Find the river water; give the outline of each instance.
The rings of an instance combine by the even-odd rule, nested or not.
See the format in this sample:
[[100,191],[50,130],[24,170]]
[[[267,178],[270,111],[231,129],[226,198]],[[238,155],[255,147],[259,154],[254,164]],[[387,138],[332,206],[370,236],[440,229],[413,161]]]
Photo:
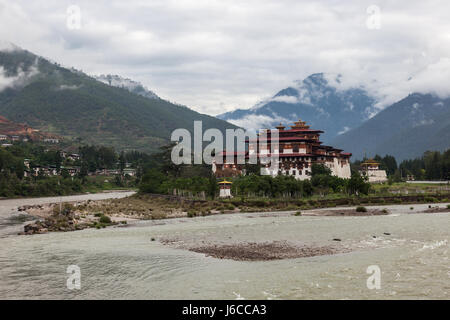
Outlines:
[[[24,236],[3,233],[0,239],[0,299],[257,299],[450,299],[450,266],[449,259],[450,213],[425,214],[417,212],[427,209],[426,205],[403,206],[386,206],[393,213],[386,216],[348,217],[329,217],[293,216],[291,212],[273,214],[261,213],[230,214],[201,217],[139,222],[133,225],[96,230],[90,229],[74,232]],[[274,241],[281,240],[319,245],[335,244],[334,238],[341,238],[340,245],[351,248],[351,252],[333,255],[283,260],[254,262],[217,259],[193,252],[164,245],[158,240],[176,237],[188,243],[228,243]],[[68,265],[77,265],[81,272],[81,290],[68,290],[66,283],[69,276],[66,272]],[[380,269],[380,289],[367,289],[367,267],[375,265]],[[10,216],[15,199],[6,204],[0,200],[1,217]],[[26,201],[43,201],[35,199]]]

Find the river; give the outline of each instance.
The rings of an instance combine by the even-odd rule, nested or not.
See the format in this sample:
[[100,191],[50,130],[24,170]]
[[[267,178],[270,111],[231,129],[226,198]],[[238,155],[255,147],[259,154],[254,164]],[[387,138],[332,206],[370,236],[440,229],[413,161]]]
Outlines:
[[[87,229],[75,232],[22,236],[4,233],[0,240],[0,298],[5,299],[299,299],[450,299],[450,268],[449,257],[450,213],[418,213],[429,206],[420,205],[379,206],[391,210],[391,215],[360,217],[327,217],[295,216],[290,212],[273,214],[259,213],[227,214],[202,217],[138,222],[132,225],[102,229]],[[333,238],[340,238],[343,246],[352,247],[352,252],[317,257],[255,262],[217,259],[193,252],[164,245],[158,240],[174,236],[187,242],[210,243],[285,241],[322,245],[333,243]],[[66,272],[69,265],[79,266],[81,274],[81,289],[69,290],[66,283],[69,276]],[[368,289],[368,266],[376,266],[380,271],[380,289]],[[11,207],[24,204],[23,200],[2,200],[0,204],[1,217],[11,216]],[[31,199],[26,204],[50,202],[49,200]]]

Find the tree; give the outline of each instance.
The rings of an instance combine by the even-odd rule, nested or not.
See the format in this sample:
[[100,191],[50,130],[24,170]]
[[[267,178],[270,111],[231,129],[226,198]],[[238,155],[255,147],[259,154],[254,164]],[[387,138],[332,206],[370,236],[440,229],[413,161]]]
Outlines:
[[64,179],[69,178],[71,177],[69,171],[65,168],[64,167],[61,171],[61,175]]
[[349,194],[354,194],[359,195],[360,193],[368,195],[371,185],[367,182],[366,182],[357,170],[353,170],[351,174],[351,178],[352,179],[348,180],[347,186],[347,190]]
[[324,175],[331,176],[331,171],[329,168],[322,164],[312,164],[311,169],[311,173],[313,177],[316,175]]
[[213,175],[211,175],[208,181],[208,195],[213,199],[214,199],[219,189],[219,188],[216,177]]
[[140,185],[139,188],[140,191],[146,193],[164,193],[168,190],[162,190],[161,185],[167,180],[167,176],[161,172],[156,169],[150,169],[142,178],[142,180]]
[[121,173],[122,174],[124,170],[126,165],[126,161],[124,152],[123,151],[120,153],[119,160],[119,169]]

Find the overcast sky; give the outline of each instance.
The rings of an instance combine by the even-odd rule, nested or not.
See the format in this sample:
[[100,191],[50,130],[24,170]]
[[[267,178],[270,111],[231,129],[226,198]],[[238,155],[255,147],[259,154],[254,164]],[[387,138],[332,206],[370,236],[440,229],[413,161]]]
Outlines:
[[[163,0],[94,1],[34,0],[0,0],[0,38],[67,66],[72,66],[89,74],[118,74],[141,82],[163,98],[183,104],[203,113],[214,115],[238,108],[248,108],[298,80],[316,72],[341,73],[346,85],[363,85],[380,99],[382,106],[401,98],[412,91],[427,92],[432,91],[442,96],[450,95],[450,1],[349,1],[345,1],[243,0],[189,0],[185,1]],[[70,5],[76,5],[81,11],[81,28],[67,11]]]

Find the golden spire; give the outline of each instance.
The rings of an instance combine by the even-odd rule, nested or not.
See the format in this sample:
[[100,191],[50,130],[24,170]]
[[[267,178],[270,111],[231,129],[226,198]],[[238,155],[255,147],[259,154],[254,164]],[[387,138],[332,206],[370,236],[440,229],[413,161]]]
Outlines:
[[294,122],[294,125],[290,127],[293,129],[308,129],[311,127],[308,125],[306,125],[306,122],[301,120],[300,118],[298,121]]

